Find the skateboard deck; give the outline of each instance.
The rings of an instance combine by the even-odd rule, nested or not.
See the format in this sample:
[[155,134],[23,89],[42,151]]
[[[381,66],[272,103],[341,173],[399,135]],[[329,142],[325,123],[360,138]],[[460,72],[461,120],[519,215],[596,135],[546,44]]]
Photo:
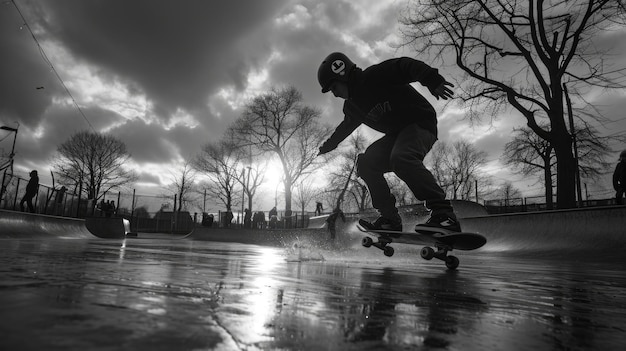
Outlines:
[[[400,243],[414,245],[422,245],[426,246],[420,252],[421,257],[427,260],[437,258],[444,261],[449,269],[457,269],[459,262],[459,259],[446,253],[455,249],[460,250],[473,250],[482,247],[486,242],[486,238],[479,234],[466,232],[442,233],[426,234],[414,232],[405,232],[378,230],[369,230],[357,223],[357,228],[361,231],[369,235],[362,240],[362,245],[366,247],[374,246],[382,250],[386,256],[392,256],[395,250],[388,244],[395,243]],[[434,246],[437,250],[436,252],[431,246]],[[372,237],[378,240],[373,241]]]

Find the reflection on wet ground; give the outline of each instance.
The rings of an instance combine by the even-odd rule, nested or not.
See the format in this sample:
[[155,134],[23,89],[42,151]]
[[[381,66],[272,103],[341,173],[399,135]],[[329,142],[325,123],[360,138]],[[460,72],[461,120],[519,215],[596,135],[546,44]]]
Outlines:
[[300,350],[434,349],[467,350],[597,349],[616,350],[626,347],[626,281],[623,262],[586,263],[570,260],[515,258],[483,252],[472,254],[458,253],[463,262],[458,271],[447,271],[440,261],[423,261],[418,255],[398,253],[391,259],[357,246],[347,250],[284,249],[251,245],[204,242],[185,240],[116,240],[0,240],[0,310],[3,317],[0,326],[0,348],[4,350],[61,350],[73,349],[96,350],[195,350],[200,349],[239,350],[267,349]]

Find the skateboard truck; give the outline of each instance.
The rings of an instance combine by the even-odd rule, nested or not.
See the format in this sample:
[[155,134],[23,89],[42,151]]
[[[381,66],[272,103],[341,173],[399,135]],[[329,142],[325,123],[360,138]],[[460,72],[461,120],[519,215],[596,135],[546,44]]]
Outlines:
[[394,253],[394,249],[390,246],[387,245],[391,242],[391,240],[383,238],[379,238],[375,243],[371,237],[364,237],[362,240],[362,246],[369,248],[369,247],[373,246],[378,248],[383,251],[384,255],[388,257],[392,257]]
[[422,248],[420,252],[421,257],[426,260],[431,260],[432,258],[436,258],[444,261],[447,268],[452,270],[456,269],[459,265],[459,259],[455,256],[451,255],[447,255],[448,251],[452,251],[452,247],[442,244],[436,244],[437,252],[432,248],[427,246]]

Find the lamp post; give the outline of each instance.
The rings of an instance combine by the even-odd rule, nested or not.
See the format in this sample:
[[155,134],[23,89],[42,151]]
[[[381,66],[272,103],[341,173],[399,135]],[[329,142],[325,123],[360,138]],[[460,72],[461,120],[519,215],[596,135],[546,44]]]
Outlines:
[[242,184],[242,196],[241,215],[241,220],[242,228],[244,225],[244,212],[245,194],[245,186],[244,182],[245,176],[245,168],[242,168],[242,180],[241,178]]

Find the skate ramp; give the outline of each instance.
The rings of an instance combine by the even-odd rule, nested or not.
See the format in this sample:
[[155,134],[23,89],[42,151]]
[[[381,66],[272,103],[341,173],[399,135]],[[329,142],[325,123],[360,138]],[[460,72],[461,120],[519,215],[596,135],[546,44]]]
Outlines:
[[0,210],[0,238],[7,239],[46,238],[61,238],[82,239],[95,238],[85,227],[85,221],[81,219],[68,218],[4,210]]
[[85,219],[85,226],[91,234],[99,238],[116,239],[120,239],[125,238],[130,231],[130,223],[127,219],[115,217],[89,217]]
[[463,231],[475,232],[484,235],[488,241],[482,250],[497,251],[557,252],[562,253],[567,252],[584,253],[584,251],[597,253],[601,255],[620,252],[626,243],[626,207],[622,206],[549,211],[471,217],[461,219]]
[[309,228],[314,229],[318,229],[325,228],[326,222],[326,220],[329,216],[329,214],[326,214],[318,216],[312,217],[309,218],[308,227]]
[[86,219],[81,219],[35,214],[14,211],[0,210],[0,238],[9,239],[40,238],[58,238],[87,239],[96,237],[110,239],[119,239],[124,238],[129,231],[129,224],[128,220],[121,218],[91,217]]

